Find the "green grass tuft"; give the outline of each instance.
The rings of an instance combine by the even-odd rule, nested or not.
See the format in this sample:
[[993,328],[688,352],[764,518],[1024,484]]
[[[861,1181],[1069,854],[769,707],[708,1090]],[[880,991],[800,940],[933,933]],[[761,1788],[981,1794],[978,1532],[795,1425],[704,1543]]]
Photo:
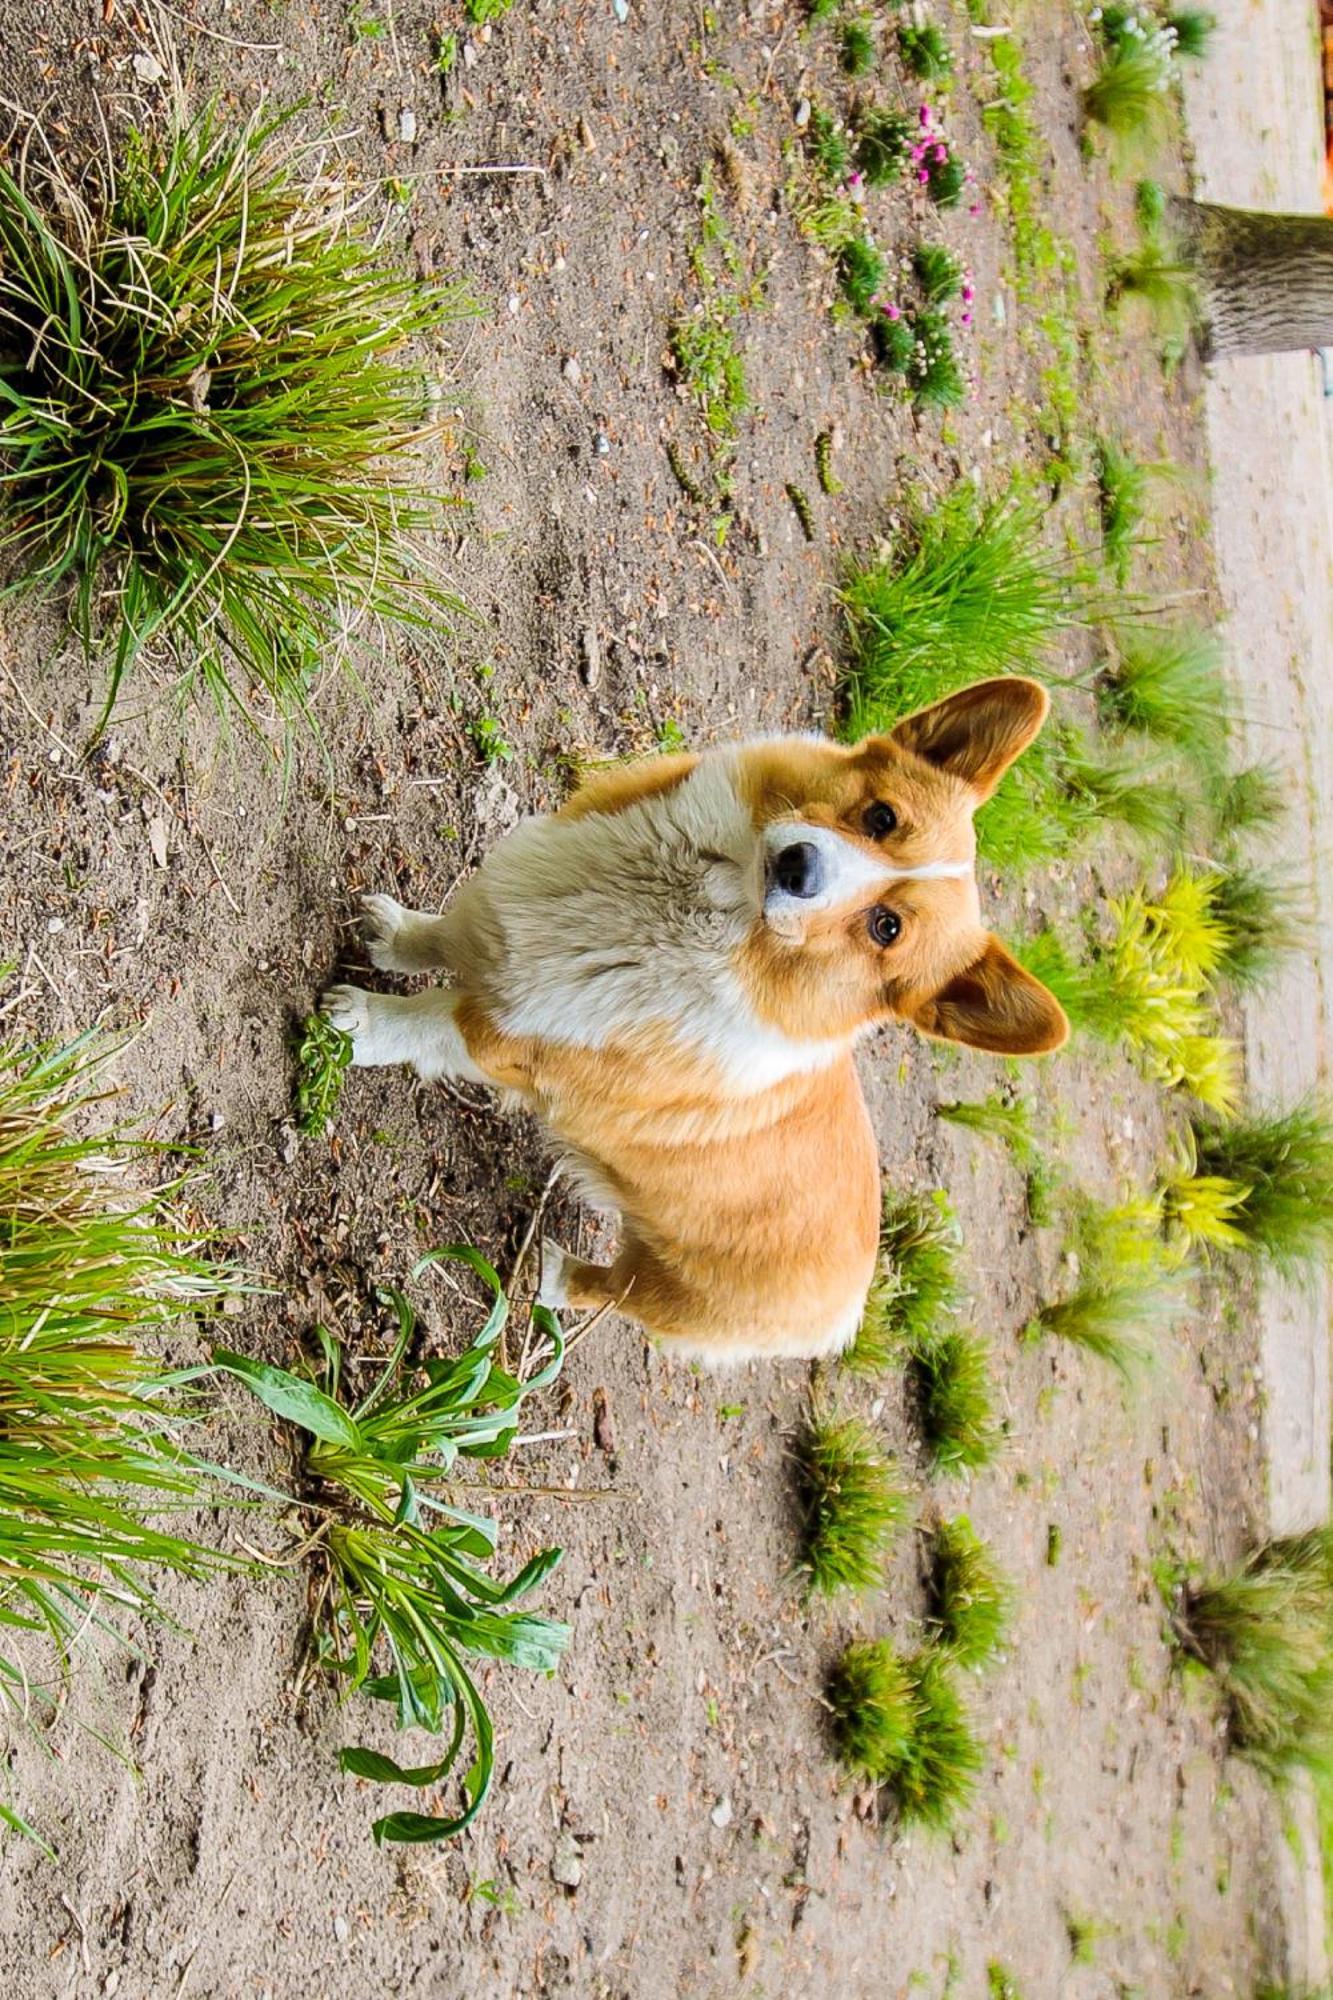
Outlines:
[[1249,1250],[1290,1273],[1333,1252],[1333,1118],[1317,1099],[1309,1098],[1284,1112],[1258,1112],[1226,1123],[1195,1123],[1193,1136],[1198,1174],[1217,1178],[1245,1191],[1232,1212],[1233,1225]]
[[1153,470],[1108,439],[1098,440],[1094,451],[1104,559],[1120,585],[1126,584],[1134,552],[1143,542],[1148,490]]
[[910,1516],[910,1497],[898,1477],[893,1459],[881,1450],[869,1429],[857,1418],[814,1415],[798,1450],[801,1498],[805,1517],[805,1543],[802,1563],[811,1591],[829,1597],[844,1591],[863,1592],[880,1585],[892,1541]]
[[1006,1098],[1001,1092],[993,1092],[985,1100],[941,1103],[936,1106],[937,1115],[947,1121],[1001,1141],[1010,1152],[1016,1164],[1025,1169],[1034,1164],[1037,1156],[1029,1105],[1023,1100]]
[[908,1373],[916,1398],[923,1438],[931,1463],[943,1473],[961,1474],[979,1469],[995,1457],[1001,1436],[993,1411],[989,1350],[982,1338],[960,1329],[949,1329],[914,1345],[908,1353]]
[[1186,1590],[1176,1624],[1184,1643],[1214,1671],[1229,1703],[1231,1743],[1270,1775],[1280,1779],[1303,1767],[1326,1781],[1333,1772],[1333,1530],[1323,1528],[1266,1543],[1230,1574]]
[[841,32],[839,53],[842,67],[847,75],[858,78],[866,75],[874,68],[877,54],[873,20],[868,17],[853,17],[845,22]]
[[1089,572],[1081,562],[1048,550],[1042,542],[1045,506],[1014,488],[987,502],[966,481],[953,489],[932,511],[917,514],[889,555],[853,565],[845,575],[842,598],[848,628],[849,656],[842,686],[850,737],[884,727],[957,687],[987,675],[1038,668],[1062,633],[1087,623],[1092,608]]
[[805,147],[812,166],[823,181],[834,186],[840,186],[848,179],[852,164],[851,144],[847,132],[826,109],[816,105],[812,107],[805,137]]
[[1224,935],[1217,976],[1243,990],[1259,988],[1273,976],[1287,956],[1308,946],[1309,928],[1305,901],[1294,894],[1285,873],[1260,871],[1239,863],[1219,870],[1212,876],[1211,898],[1212,912]]
[[879,188],[901,178],[914,138],[913,124],[905,115],[892,109],[872,108],[861,116],[857,124],[855,164],[871,188]]
[[924,82],[936,82],[952,75],[955,60],[946,37],[938,27],[929,23],[918,25],[905,23],[900,26],[898,34],[900,52],[904,63],[910,74]]
[[104,604],[110,653],[108,710],[144,646],[161,641],[189,681],[244,709],[259,690],[287,721],[304,714],[313,677],[384,620],[430,625],[460,605],[436,578],[420,537],[446,520],[421,448],[433,435],[429,361],[418,351],[471,309],[462,292],[393,273],[353,223],[348,187],[328,174],[326,153],[288,137],[288,119],[253,117],[233,136],[213,114],[163,140],[132,132],[121,164],[105,161],[76,181],[36,129],[18,176],[0,168],[0,550],[17,592],[68,592],[75,624],[90,655]]
[[1184,341],[1198,322],[1200,310],[1197,282],[1192,266],[1180,259],[1171,246],[1154,233],[1148,233],[1138,251],[1117,259],[1109,274],[1107,304],[1116,309],[1126,300],[1139,302],[1160,334],[1175,341]]
[[887,1640],[853,1642],[830,1675],[827,1692],[839,1754],[851,1772],[889,1789],[904,1824],[920,1824],[934,1831],[947,1831],[970,1798],[982,1760],[981,1749],[970,1728],[946,1661],[929,1649],[902,1660]]
[[308,1503],[324,1538],[314,1537],[326,1566],[322,1661],[347,1687],[393,1707],[398,1725],[449,1736],[443,1756],[428,1765],[405,1768],[378,1752],[355,1747],[341,1752],[342,1769],[357,1776],[416,1788],[441,1786],[454,1774],[469,1725],[476,1745],[457,1813],[392,1812],[373,1823],[376,1841],[424,1842],[453,1837],[474,1819],[488,1794],[494,1767],[493,1721],[467,1660],[497,1661],[551,1674],[569,1638],[569,1627],[514,1607],[552,1573],[562,1552],[546,1548],[503,1584],[484,1568],[496,1547],[496,1523],[464,1508],[449,1482],[460,1461],[501,1457],[515,1444],[525,1399],[559,1375],[564,1351],[558,1323],[544,1308],[534,1308],[534,1324],[551,1358],[522,1382],[499,1363],[498,1345],[509,1309],[498,1276],[474,1250],[455,1248],[428,1254],[413,1272],[444,1259],[464,1264],[482,1280],[492,1301],[484,1326],[461,1356],[408,1361],[418,1344],[416,1314],[403,1294],[390,1288],[381,1295],[397,1322],[397,1334],[373,1384],[354,1401],[347,1393],[341,1345],[321,1327],[322,1382],[221,1348],[214,1365],[245,1384],[268,1410],[304,1432]]
[[[151,1350],[161,1332],[214,1306],[235,1276],[201,1261],[173,1215],[173,1184],[136,1196],[125,1185],[137,1158],[152,1160],[152,1149],[116,1136],[89,1133],[105,1090],[91,1042],[86,1038],[63,1048],[0,1047],[0,1584],[0,1703],[21,1723],[32,1695],[65,1680],[86,1637],[117,1632],[118,1618],[155,1619],[155,1584],[167,1572],[196,1577],[232,1561],[199,1542],[180,1517],[219,1503],[220,1486],[186,1448],[193,1410]],[[29,1832],[16,1811],[0,1802],[0,1822]]]
[[902,1194],[886,1190],[881,1224],[879,1264],[858,1336],[842,1357],[842,1365],[854,1374],[873,1377],[883,1374],[913,1348],[932,1339],[961,1305],[962,1290],[959,1269],[961,1240],[955,1218],[944,1195]]
[[963,266],[953,253],[941,244],[922,242],[914,250],[912,260],[914,274],[928,304],[937,305],[946,303],[959,294],[964,280]]
[[1012,1608],[1012,1587],[996,1567],[984,1542],[977,1536],[966,1515],[938,1524],[929,1551],[928,1593],[931,1621],[938,1630],[940,1641],[962,1668],[978,1668],[990,1660],[1002,1647]]
[[1246,838],[1261,839],[1271,836],[1282,823],[1288,812],[1289,788],[1286,774],[1276,764],[1258,764],[1235,771],[1211,774],[1206,794],[1206,801],[1216,839],[1224,844]]
[[1169,92],[1170,64],[1158,48],[1119,43],[1106,51],[1096,75],[1082,94],[1085,117],[1109,133],[1121,162],[1155,152],[1171,139],[1175,123],[1173,103]]
[[1217,17],[1208,10],[1190,8],[1171,11],[1166,16],[1167,24],[1175,33],[1177,55],[1193,60],[1202,60],[1207,54],[1211,40],[1217,28]]
[[1098,699],[1105,720],[1187,754],[1205,771],[1217,769],[1224,762],[1230,702],[1222,671],[1222,645],[1217,632],[1193,625],[1162,627],[1138,625],[1121,629],[1115,636],[1113,656],[1102,670]]
[[1190,1275],[1161,1239],[1159,1204],[1153,1199],[1112,1208],[1086,1208],[1076,1234],[1080,1282],[1064,1299],[1043,1305],[1025,1328],[1026,1340],[1054,1334],[1109,1363],[1128,1385],[1157,1364],[1161,1339],[1189,1308]]
[[706,304],[696,313],[673,322],[668,334],[668,346],[674,368],[683,386],[698,402],[708,429],[718,438],[729,439],[735,436],[741,417],[749,406],[744,364],[729,315]]
[[875,308],[876,300],[886,274],[885,260],[874,244],[867,238],[861,237],[849,242],[842,251],[838,265],[839,283],[844,296],[854,312],[861,318],[868,317]]

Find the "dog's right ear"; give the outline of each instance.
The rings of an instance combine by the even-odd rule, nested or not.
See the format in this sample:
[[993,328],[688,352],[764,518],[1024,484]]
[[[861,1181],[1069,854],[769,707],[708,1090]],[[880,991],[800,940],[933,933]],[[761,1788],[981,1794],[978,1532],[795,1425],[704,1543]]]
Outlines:
[[916,1005],[910,1018],[926,1034],[998,1054],[1015,1056],[1043,1054],[1059,1048],[1068,1037],[1069,1025],[1063,1010],[1052,994],[1020,964],[997,938],[987,933],[984,946],[976,960],[929,999]]
[[1049,712],[1049,696],[1039,682],[1014,674],[975,683],[904,719],[890,731],[890,741],[968,783],[980,803],[990,797],[1009,767],[1037,736]]

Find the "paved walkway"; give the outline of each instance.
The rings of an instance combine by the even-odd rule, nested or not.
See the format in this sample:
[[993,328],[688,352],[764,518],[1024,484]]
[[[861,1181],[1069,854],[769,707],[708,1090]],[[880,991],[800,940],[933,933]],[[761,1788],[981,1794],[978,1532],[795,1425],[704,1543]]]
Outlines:
[[[1255,1098],[1288,1102],[1326,1078],[1333,1009],[1333,452],[1333,400],[1325,399],[1319,358],[1300,354],[1220,362],[1210,369],[1204,398],[1214,479],[1212,521],[1220,584],[1228,612],[1229,653],[1249,756],[1276,759],[1292,774],[1293,814],[1280,857],[1301,883],[1313,883],[1314,949],[1245,1010],[1247,1069]],[[1186,98],[1199,195],[1238,207],[1317,212],[1322,206],[1323,122],[1315,8],[1281,0],[1218,0],[1219,33],[1208,59],[1189,77]],[[1270,1527],[1277,1533],[1303,1528],[1328,1518],[1330,1438],[1329,1293],[1327,1279],[1303,1289],[1266,1282],[1262,1298]],[[1308,1859],[1303,1869],[1281,1845],[1292,1985],[1300,1991],[1327,1978],[1323,1900],[1311,1799],[1297,1801]]]

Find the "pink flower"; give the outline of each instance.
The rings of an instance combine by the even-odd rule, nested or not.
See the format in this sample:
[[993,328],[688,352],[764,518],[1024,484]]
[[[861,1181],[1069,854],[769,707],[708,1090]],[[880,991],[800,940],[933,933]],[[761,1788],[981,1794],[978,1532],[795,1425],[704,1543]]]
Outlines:
[[930,177],[928,170],[922,167],[917,174],[918,183],[924,185],[928,184]]
[[961,296],[962,302],[966,305],[972,303],[974,296],[974,288],[970,282],[964,282],[961,288]]
[[970,204],[969,213],[974,216],[979,214],[981,210],[979,203]]
[[883,309],[887,318],[893,321],[898,320],[901,316],[900,308],[895,304],[887,304]]
[[961,315],[961,324],[970,327],[974,318],[970,311],[964,311]]
[[856,193],[863,186],[863,176],[861,172],[855,170],[848,176],[847,187],[850,192]]
[[934,157],[936,161],[942,163],[946,161],[948,157],[947,147],[943,144],[937,144],[934,150]]
[[923,102],[920,106],[918,115],[920,125],[924,128],[929,128],[931,121],[931,112],[928,104]]

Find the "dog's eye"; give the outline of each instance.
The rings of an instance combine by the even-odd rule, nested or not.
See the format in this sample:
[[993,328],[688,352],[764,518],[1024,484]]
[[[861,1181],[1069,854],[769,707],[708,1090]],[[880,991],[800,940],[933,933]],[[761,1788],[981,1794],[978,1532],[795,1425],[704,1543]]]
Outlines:
[[897,819],[893,809],[886,803],[876,801],[864,813],[863,824],[868,837],[877,840],[883,840],[897,828]]
[[902,926],[900,916],[883,905],[873,907],[868,916],[868,928],[873,941],[882,948],[892,945],[900,935]]

